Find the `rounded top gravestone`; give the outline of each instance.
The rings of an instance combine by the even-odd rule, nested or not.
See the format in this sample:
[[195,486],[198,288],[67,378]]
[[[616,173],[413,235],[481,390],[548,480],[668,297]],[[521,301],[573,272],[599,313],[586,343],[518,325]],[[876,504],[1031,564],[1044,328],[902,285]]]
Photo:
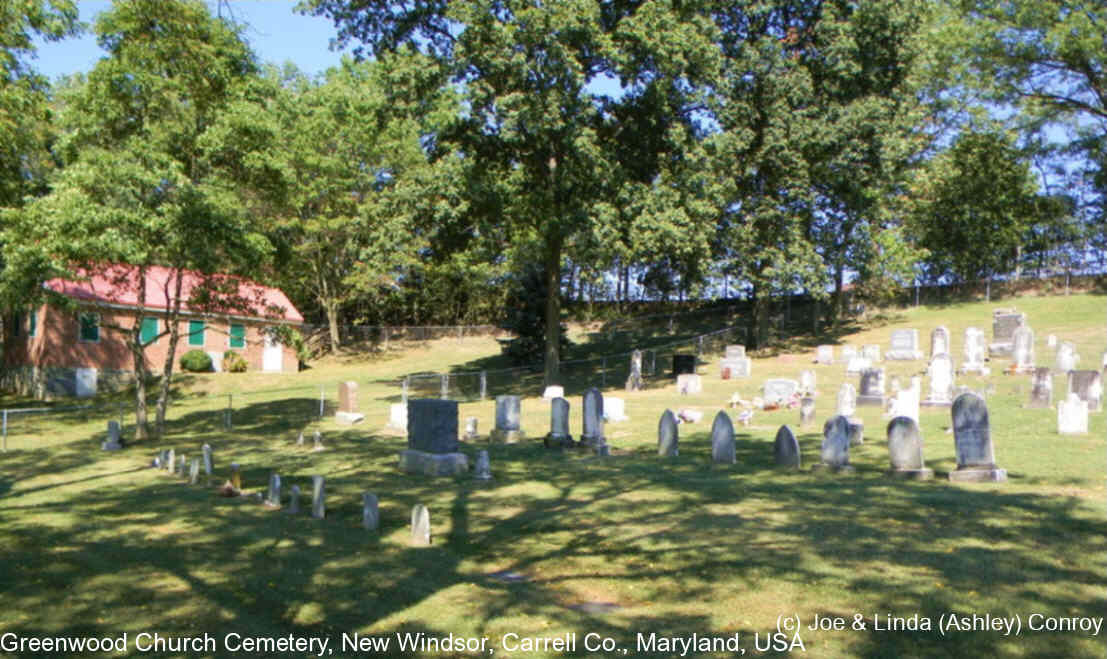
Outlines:
[[583,395],[583,416],[581,440],[587,442],[596,442],[603,439],[603,395],[597,388],[591,388]]
[[658,431],[658,455],[662,457],[670,457],[678,455],[679,431],[676,417],[671,410],[666,409],[659,420]]
[[825,422],[823,431],[824,437],[821,448],[822,464],[832,468],[841,468],[849,465],[849,423],[845,416],[837,415]]
[[512,431],[520,431],[521,400],[519,396],[515,395],[502,395],[495,398],[495,428],[499,430]]
[[889,455],[892,468],[896,470],[917,470],[925,468],[923,454],[923,442],[919,427],[913,419],[905,416],[900,416],[891,420],[887,427],[887,435]]
[[551,404],[551,436],[558,438],[564,438],[569,437],[569,426],[570,404],[568,400],[559,397],[554,399]]
[[774,460],[776,465],[779,466],[798,469],[801,465],[801,461],[800,450],[797,439],[791,429],[786,425],[782,425],[776,435],[774,442]]
[[712,454],[712,460],[717,463],[732,464],[736,462],[736,451],[734,431],[732,422],[728,414],[724,411],[719,411],[713,422],[711,434]]
[[958,468],[971,467],[990,469],[995,468],[994,450],[990,435],[990,427],[987,408],[983,399],[974,393],[964,393],[954,400],[951,410],[955,440]]

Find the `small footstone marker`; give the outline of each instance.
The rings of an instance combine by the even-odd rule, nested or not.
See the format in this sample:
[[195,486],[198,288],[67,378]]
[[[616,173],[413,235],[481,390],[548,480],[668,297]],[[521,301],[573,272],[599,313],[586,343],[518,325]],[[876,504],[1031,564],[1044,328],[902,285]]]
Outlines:
[[311,514],[312,518],[321,519],[325,518],[325,501],[324,476],[313,476],[312,510]]
[[786,425],[782,425],[776,435],[774,442],[774,461],[777,466],[793,469],[799,469],[801,465],[801,456],[799,444],[792,430]]
[[363,510],[363,517],[362,522],[365,529],[371,531],[375,531],[379,529],[379,503],[376,494],[366,492],[362,494]]
[[431,542],[431,529],[429,512],[425,505],[421,504],[416,504],[412,510],[411,526],[412,544],[418,546],[430,546]]
[[290,489],[290,504],[287,512],[290,514],[299,514],[301,505],[300,501],[301,495],[301,491],[299,485],[293,485]]

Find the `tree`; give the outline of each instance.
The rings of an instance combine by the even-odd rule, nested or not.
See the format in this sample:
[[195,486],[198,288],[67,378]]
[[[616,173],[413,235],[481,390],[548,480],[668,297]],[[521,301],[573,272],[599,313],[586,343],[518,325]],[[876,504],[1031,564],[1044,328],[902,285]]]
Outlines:
[[[372,56],[395,50],[404,44],[419,48],[438,62],[450,81],[465,87],[467,112],[440,136],[468,159],[482,188],[509,190],[497,206],[503,212],[484,218],[491,225],[504,225],[525,238],[539,238],[541,247],[534,258],[542,263],[548,293],[545,310],[545,379],[552,384],[558,382],[562,258],[568,243],[598,218],[592,211],[615,159],[600,136],[600,127],[614,115],[612,108],[696,69],[710,49],[711,26],[691,9],[645,4],[574,0],[552,3],[511,0],[449,1],[400,5],[382,1],[352,3],[341,0],[311,0],[300,5],[317,14],[330,16],[339,28],[339,43],[357,39]],[[619,98],[595,91],[596,82],[618,78],[626,90]]]
[[[66,101],[62,149],[67,165],[51,186],[51,194],[8,216],[11,223],[4,235],[6,257],[17,267],[5,280],[26,295],[39,295],[42,288],[28,285],[53,277],[77,278],[115,263],[133,264],[138,305],[133,326],[115,329],[127,332],[135,369],[137,437],[147,436],[146,377],[149,369],[140,332],[143,315],[160,314],[169,337],[168,354],[161,370],[154,433],[163,432],[183,305],[223,309],[248,303],[228,297],[225,279],[209,275],[191,293],[194,300],[184,300],[186,272],[250,271],[264,259],[271,246],[252,226],[242,210],[241,186],[228,172],[251,146],[247,136],[237,132],[236,101],[256,91],[249,86],[256,73],[255,59],[232,25],[211,17],[203,3],[190,0],[131,0],[117,3],[98,18],[95,28],[99,43],[108,53]],[[147,309],[146,270],[155,265],[168,267],[173,276],[165,283],[169,309]]]
[[1037,183],[1009,137],[996,132],[969,132],[961,135],[951,148],[934,159],[922,177],[915,193],[917,204],[913,219],[913,233],[917,236],[919,245],[929,251],[924,272],[931,281],[939,281],[948,275],[956,280],[971,281],[1010,271],[1016,262],[1018,250],[1035,222],[1035,213],[1042,208],[1037,196]]

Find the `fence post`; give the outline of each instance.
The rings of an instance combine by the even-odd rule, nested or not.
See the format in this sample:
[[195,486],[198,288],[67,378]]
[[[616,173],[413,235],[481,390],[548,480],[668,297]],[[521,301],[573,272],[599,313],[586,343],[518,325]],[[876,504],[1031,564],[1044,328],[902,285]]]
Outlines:
[[449,374],[442,374],[441,379],[441,390],[440,399],[448,399],[449,387]]
[[486,371],[482,370],[480,373],[480,398],[482,401],[486,399],[487,392]]

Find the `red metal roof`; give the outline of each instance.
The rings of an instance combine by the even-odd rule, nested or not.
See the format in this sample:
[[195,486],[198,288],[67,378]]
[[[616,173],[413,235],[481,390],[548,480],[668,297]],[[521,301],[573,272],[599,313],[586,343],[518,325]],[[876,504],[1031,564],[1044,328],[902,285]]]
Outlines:
[[[195,271],[184,270],[181,289],[181,310],[193,313],[215,313],[303,323],[303,317],[281,289],[258,284],[244,278],[228,275],[204,275]],[[51,279],[45,283],[46,287],[67,297],[97,303],[127,306],[138,306],[138,267],[130,265],[108,265],[84,269],[80,273],[88,279],[80,280]],[[173,297],[176,269],[160,266],[147,266],[146,271],[146,308],[167,309]]]

